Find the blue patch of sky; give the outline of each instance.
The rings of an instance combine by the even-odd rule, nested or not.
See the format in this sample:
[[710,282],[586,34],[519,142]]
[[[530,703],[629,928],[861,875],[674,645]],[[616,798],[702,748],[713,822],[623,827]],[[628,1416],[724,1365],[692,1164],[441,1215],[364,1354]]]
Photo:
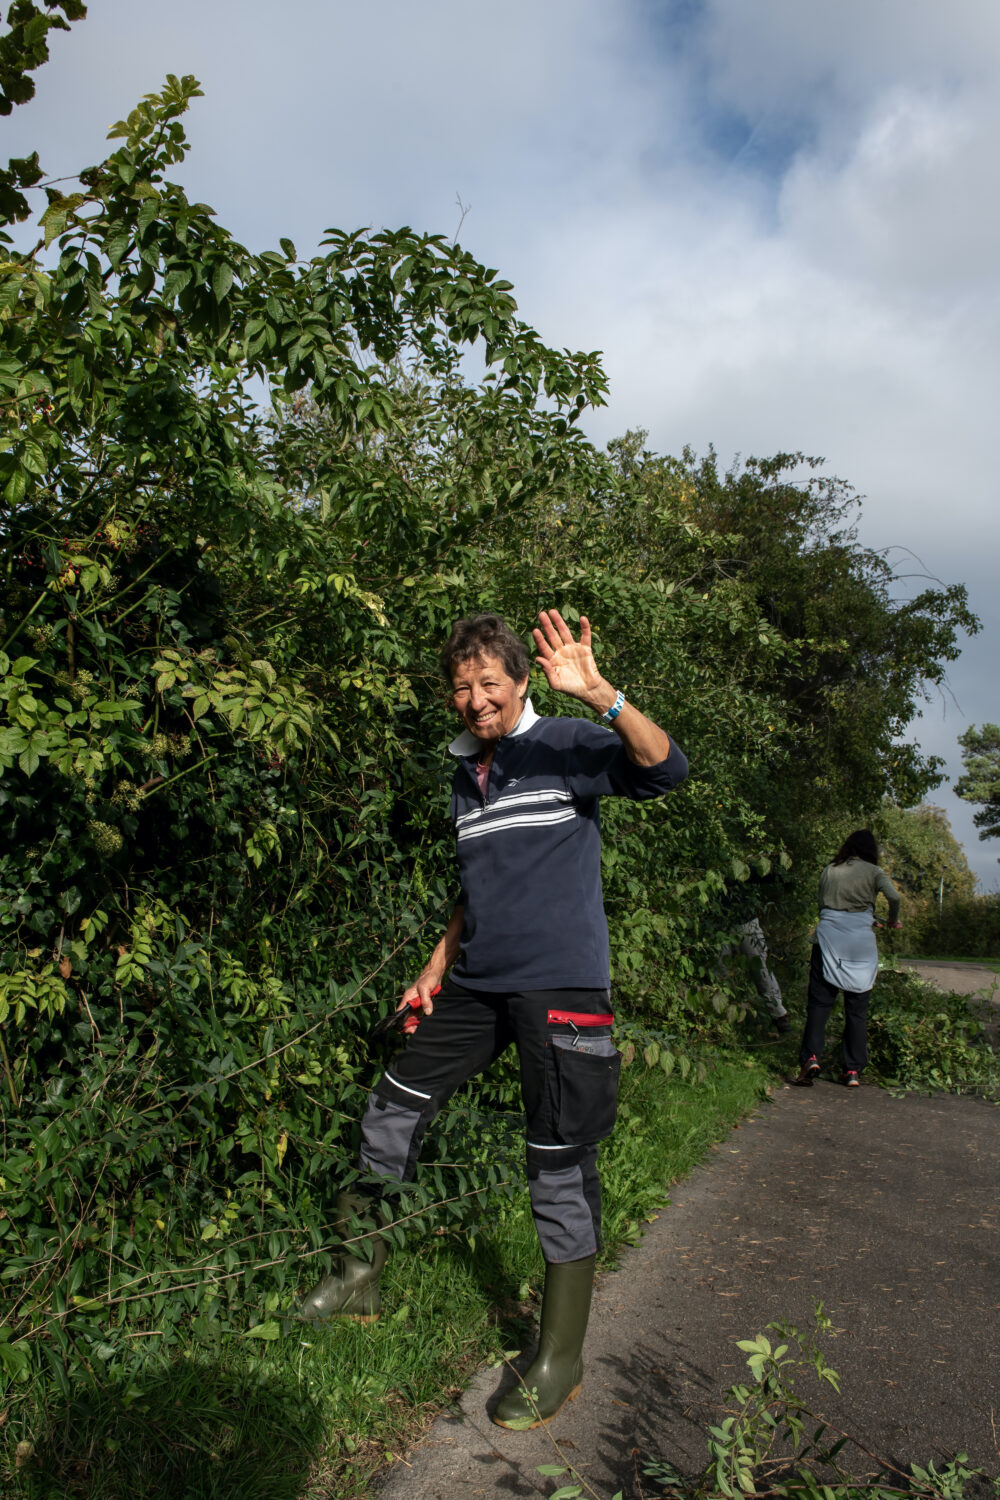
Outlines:
[[657,0],[652,4],[641,8],[653,32],[658,33],[665,39],[678,46],[687,47],[703,27],[707,8],[704,0]]
[[755,175],[779,184],[795,158],[813,139],[813,131],[809,122],[778,113],[769,113],[751,119],[744,113],[711,102],[706,99],[699,121],[703,142],[720,163],[732,170]]
[[682,71],[688,103],[690,129],[701,151],[713,158],[720,167],[760,179],[763,185],[777,188],[797,154],[810,145],[815,135],[815,119],[799,111],[771,109],[753,116],[720,98],[710,53],[708,29],[709,9],[704,0],[660,0],[639,9],[636,18],[642,34],[642,45],[661,57],[665,65]]

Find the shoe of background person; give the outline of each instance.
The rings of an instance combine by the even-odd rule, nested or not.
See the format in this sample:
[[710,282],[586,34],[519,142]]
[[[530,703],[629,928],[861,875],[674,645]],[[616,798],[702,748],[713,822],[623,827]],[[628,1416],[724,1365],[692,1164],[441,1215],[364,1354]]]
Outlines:
[[780,1016],[772,1017],[771,1023],[775,1030],[782,1034],[788,1033],[791,1029],[791,1022],[787,1013]]
[[537,1356],[518,1384],[500,1400],[492,1419],[496,1424],[515,1430],[529,1430],[554,1417],[566,1402],[575,1398],[581,1387],[583,1375],[582,1349],[589,1315],[596,1257],[592,1255],[576,1262],[547,1263],[540,1324],[540,1340]]
[[841,1074],[841,1082],[848,1087],[860,1087],[860,1082],[859,1073],[855,1070],[847,1070]]
[[820,1066],[814,1054],[803,1064],[798,1075],[792,1081],[793,1085],[804,1087],[812,1087],[814,1078],[820,1073]]

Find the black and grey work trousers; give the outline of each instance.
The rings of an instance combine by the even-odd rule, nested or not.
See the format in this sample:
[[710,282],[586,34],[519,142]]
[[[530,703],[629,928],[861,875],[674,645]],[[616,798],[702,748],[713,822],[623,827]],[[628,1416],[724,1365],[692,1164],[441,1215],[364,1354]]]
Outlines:
[[[812,948],[807,997],[807,1015],[800,1051],[800,1062],[804,1065],[813,1056],[819,1058],[824,1050],[826,1027],[839,990],[825,978],[821,948],[817,942]],[[842,1046],[843,1067],[845,1071],[862,1072],[868,1061],[867,1036],[867,1021],[871,990],[863,992],[843,991],[844,1007],[844,1026]]]
[[513,1043],[518,1050],[526,1129],[527,1174],[533,1215],[545,1259],[549,1262],[574,1261],[593,1254],[600,1246],[601,1196],[596,1167],[599,1141],[611,1134],[615,1121],[620,1058],[611,1040],[611,1016],[608,990],[561,989],[503,993],[472,991],[451,980],[434,999],[433,1014],[425,1017],[374,1088],[363,1120],[360,1165],[364,1171],[402,1182],[413,1176],[426,1127],[453,1093],[468,1080],[483,1071]]

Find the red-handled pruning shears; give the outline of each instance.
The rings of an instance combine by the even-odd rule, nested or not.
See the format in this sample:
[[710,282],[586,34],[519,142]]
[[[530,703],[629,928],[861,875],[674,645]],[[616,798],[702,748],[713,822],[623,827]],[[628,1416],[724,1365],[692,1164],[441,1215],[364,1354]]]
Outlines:
[[[394,1032],[405,1035],[412,1035],[416,1030],[422,1018],[421,1002],[419,997],[410,1001],[407,1006],[403,1006],[376,1021],[372,1027],[370,1034],[373,1039],[380,1038]],[[432,997],[437,995],[442,987],[439,983],[431,992]]]

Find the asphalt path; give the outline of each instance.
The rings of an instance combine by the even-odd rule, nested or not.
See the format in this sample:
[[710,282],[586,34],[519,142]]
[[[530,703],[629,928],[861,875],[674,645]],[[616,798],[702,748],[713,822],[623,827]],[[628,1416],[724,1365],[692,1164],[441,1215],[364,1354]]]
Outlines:
[[[972,1098],[899,1096],[871,1086],[852,1091],[823,1080],[810,1089],[782,1088],[710,1154],[707,1164],[679,1186],[640,1246],[623,1254],[617,1270],[600,1277],[585,1352],[584,1391],[545,1428],[521,1435],[492,1426],[488,1412],[513,1379],[509,1371],[481,1370],[463,1397],[381,1483],[381,1500],[463,1500],[467,1497],[546,1496],[567,1480],[541,1476],[537,1466],[559,1462],[556,1444],[602,1500],[621,1489],[627,1500],[658,1493],[640,1474],[643,1457],[664,1457],[685,1475],[701,1470],[706,1460],[704,1426],[720,1416],[722,1391],[747,1373],[737,1343],[779,1318],[807,1328],[820,1298],[839,1333],[826,1350],[829,1362],[841,1375],[842,1395],[815,1387],[811,1373],[799,1383],[826,1418],[902,1468],[964,1451],[992,1475],[1000,1473],[1000,1108]],[[855,1449],[851,1465],[858,1476],[873,1469],[870,1459]]]
[[900,960],[901,967],[909,968],[944,990],[950,990],[965,995],[992,999],[994,1003],[1000,1003],[1000,974],[984,965],[954,961]]

